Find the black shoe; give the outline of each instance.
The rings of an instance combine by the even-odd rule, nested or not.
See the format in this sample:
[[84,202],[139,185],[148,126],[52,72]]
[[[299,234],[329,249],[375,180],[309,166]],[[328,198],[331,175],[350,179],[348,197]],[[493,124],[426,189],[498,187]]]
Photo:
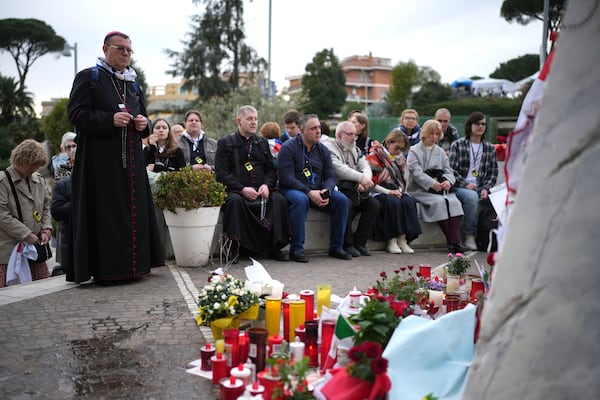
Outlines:
[[348,260],[352,259],[352,255],[345,251],[345,250],[341,248],[339,249],[330,249],[328,253],[329,256],[343,260]]
[[462,243],[457,243],[459,244],[452,244],[448,246],[448,249],[450,253],[465,253],[469,251],[470,250],[465,247],[464,247]]
[[279,261],[285,262],[290,260],[290,258],[279,249],[272,251],[269,256],[272,259]]
[[355,247],[351,246],[347,246],[349,247],[345,247],[344,250],[353,257],[360,257],[361,254]]
[[290,250],[289,259],[292,261],[303,263],[308,263],[309,261],[308,257],[305,255],[304,251],[293,252],[291,251]]
[[363,256],[371,256],[371,252],[369,250],[366,246],[356,246],[356,250]]
[[58,275],[63,275],[64,273],[62,266],[59,264],[55,264],[51,273],[51,277],[60,276]]

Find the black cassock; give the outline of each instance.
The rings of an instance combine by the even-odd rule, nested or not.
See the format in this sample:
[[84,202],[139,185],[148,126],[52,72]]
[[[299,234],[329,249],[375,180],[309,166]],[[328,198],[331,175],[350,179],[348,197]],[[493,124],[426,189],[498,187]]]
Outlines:
[[66,280],[79,283],[93,278],[103,281],[132,279],[148,274],[152,267],[164,265],[163,251],[159,237],[150,188],[146,171],[141,139],[149,135],[150,125],[142,133],[134,129],[133,122],[126,128],[114,127],[113,114],[123,110],[123,104],[134,117],[139,114],[147,115],[142,96],[136,92],[132,83],[118,79],[110,72],[100,68],[98,79],[92,81],[91,69],[80,71],[75,78],[67,109],[69,119],[77,128],[77,152],[72,174],[72,205],[71,209],[72,233],[72,268],[66,271]]
[[[281,248],[288,244],[291,233],[287,201],[280,193],[275,191],[277,184],[277,174],[267,140],[255,135],[247,139],[237,132],[222,138],[218,141],[215,159],[216,179],[227,186],[228,197],[223,208],[223,229],[230,239],[239,241],[241,246],[257,254],[262,252]],[[263,183],[269,187],[270,194],[267,203],[265,220],[261,220],[259,199],[253,202],[246,200],[239,192],[244,187],[252,187],[257,190]]]

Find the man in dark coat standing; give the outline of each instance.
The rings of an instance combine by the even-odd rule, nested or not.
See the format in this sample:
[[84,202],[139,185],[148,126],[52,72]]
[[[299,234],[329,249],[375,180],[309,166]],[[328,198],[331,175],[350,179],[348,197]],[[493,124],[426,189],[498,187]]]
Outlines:
[[98,58],[96,67],[79,72],[75,78],[71,92],[67,111],[69,119],[77,128],[77,152],[72,174],[72,269],[67,271],[66,280],[79,283],[93,278],[98,281],[114,281],[138,278],[149,273],[152,267],[165,265],[142,150],[141,138],[149,136],[150,129],[142,94],[135,83],[136,73],[129,65],[132,52],[130,37],[120,32],[111,32],[106,35],[102,48],[105,57]]
[[288,261],[289,257],[280,250],[289,243],[291,232],[288,212],[287,201],[280,193],[275,191],[277,184],[277,176],[273,157],[266,139],[256,135],[258,124],[257,110],[253,107],[246,105],[239,109],[236,120],[238,128],[236,132],[218,140],[215,161],[216,179],[226,185],[228,195],[223,208],[223,230],[231,240],[238,242],[239,246],[256,256],[266,252],[269,257],[279,261]]

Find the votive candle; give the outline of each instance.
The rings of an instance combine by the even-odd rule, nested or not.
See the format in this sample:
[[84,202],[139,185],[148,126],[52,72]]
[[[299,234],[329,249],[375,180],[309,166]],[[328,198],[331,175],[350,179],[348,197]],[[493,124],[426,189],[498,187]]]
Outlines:
[[332,289],[330,284],[317,284],[317,311],[319,318],[321,315],[323,306],[329,308],[330,306],[331,291]]
[[290,305],[291,301],[288,299],[283,299],[282,302],[283,324],[283,335],[284,339],[288,342],[291,342],[290,337]]
[[313,319],[314,309],[315,292],[312,290],[302,290],[300,293],[300,298],[305,301],[305,321],[309,321]]
[[281,316],[281,299],[276,297],[266,297],[265,314],[265,326],[268,331],[268,335],[271,336],[276,334],[280,332]]
[[290,342],[294,341],[295,337],[295,329],[301,325],[305,322],[305,301],[300,299],[301,300],[292,300],[290,303],[290,323],[289,328]]

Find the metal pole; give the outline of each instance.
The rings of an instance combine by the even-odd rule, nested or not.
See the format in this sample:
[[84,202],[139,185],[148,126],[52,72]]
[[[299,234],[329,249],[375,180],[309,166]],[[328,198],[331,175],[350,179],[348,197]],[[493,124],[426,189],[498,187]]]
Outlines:
[[74,55],[74,74],[76,77],[78,70],[77,61],[78,56],[77,55],[77,43],[75,42],[73,47]]
[[271,40],[272,18],[272,2],[273,1],[269,0],[269,13],[268,36],[268,80],[267,84],[268,96],[269,100],[271,97]]
[[549,9],[549,0],[544,0],[543,9],[543,33],[542,50],[540,56],[540,69],[544,64],[546,60],[547,54],[548,29]]

